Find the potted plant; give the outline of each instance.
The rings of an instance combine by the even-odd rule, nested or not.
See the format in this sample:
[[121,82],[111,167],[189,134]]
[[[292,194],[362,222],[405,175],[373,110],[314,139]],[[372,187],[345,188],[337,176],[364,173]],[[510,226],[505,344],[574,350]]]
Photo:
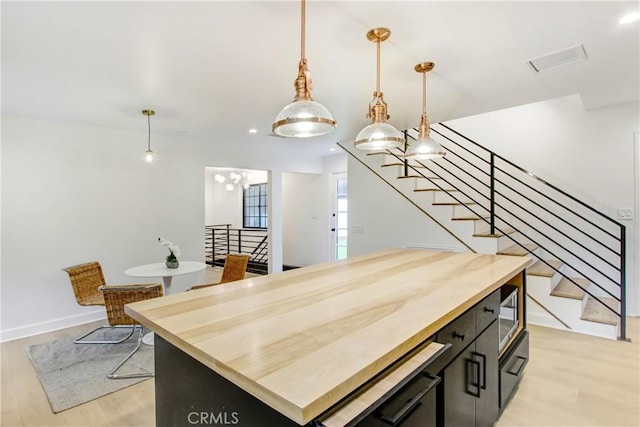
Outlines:
[[158,239],[159,243],[166,247],[170,252],[166,259],[165,265],[168,268],[174,269],[179,267],[179,262],[177,258],[180,254],[180,250],[178,246],[175,245],[171,242],[161,237]]

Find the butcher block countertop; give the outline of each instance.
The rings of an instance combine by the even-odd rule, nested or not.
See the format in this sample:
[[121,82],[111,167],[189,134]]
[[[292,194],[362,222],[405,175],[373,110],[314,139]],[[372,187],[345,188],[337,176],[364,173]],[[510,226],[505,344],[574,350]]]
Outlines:
[[359,387],[527,267],[531,259],[524,257],[429,251],[421,249],[390,249],[331,262],[130,304],[125,309],[126,313],[148,327],[176,347],[299,424],[304,425]]

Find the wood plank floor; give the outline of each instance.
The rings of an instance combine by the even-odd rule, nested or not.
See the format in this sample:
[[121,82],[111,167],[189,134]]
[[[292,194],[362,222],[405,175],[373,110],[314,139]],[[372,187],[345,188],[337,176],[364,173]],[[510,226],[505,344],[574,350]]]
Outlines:
[[[640,318],[629,318],[628,327],[632,343],[608,340],[530,325],[531,357],[518,392],[498,421],[495,427],[536,426],[607,426],[611,427],[640,426]],[[1,368],[0,425],[4,427],[37,426],[153,426],[155,422],[154,405],[154,383],[151,379],[117,392],[57,414],[52,413],[49,404],[25,352],[26,346],[69,336],[75,336],[89,329],[90,324],[0,344]]]

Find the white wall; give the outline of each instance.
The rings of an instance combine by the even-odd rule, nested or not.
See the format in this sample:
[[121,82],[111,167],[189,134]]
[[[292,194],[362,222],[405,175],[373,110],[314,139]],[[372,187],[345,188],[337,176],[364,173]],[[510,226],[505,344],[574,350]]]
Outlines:
[[[620,105],[599,110],[585,111],[574,97],[536,103],[447,122],[449,126],[497,153],[615,218],[619,207],[634,207],[633,145],[635,132],[640,128],[638,103]],[[416,214],[417,210],[386,188],[373,184],[377,178],[350,159],[349,167],[350,203],[350,225],[364,225],[365,233],[361,235],[350,235],[350,253],[397,245],[413,240],[423,241],[431,245],[457,245],[424,216]],[[638,279],[636,275],[638,259],[635,240],[638,233],[633,221],[626,221],[627,230],[628,298],[628,313],[637,315],[639,311]]]
[[[146,132],[134,132],[4,115],[2,119],[2,215],[1,329],[3,340],[45,331],[104,317],[104,310],[77,306],[64,267],[93,260],[101,261],[108,283],[130,283],[140,280],[123,275],[123,271],[131,266],[163,261],[167,250],[156,242],[160,235],[180,246],[183,260],[204,260],[204,166],[225,164],[250,169],[322,173],[321,158],[311,158],[292,144],[239,141],[230,145],[176,136],[152,135],[152,146],[159,156],[159,163],[149,166],[142,161],[142,153],[146,147]],[[194,274],[174,278],[173,289],[176,293],[204,278]]]
[[[436,226],[421,212],[365,167],[357,160],[350,157],[348,161],[349,209],[349,217],[348,252],[350,256],[387,248],[409,246],[427,247],[437,249],[463,251],[464,247],[446,232]],[[361,229],[363,233],[355,233],[354,229]]]

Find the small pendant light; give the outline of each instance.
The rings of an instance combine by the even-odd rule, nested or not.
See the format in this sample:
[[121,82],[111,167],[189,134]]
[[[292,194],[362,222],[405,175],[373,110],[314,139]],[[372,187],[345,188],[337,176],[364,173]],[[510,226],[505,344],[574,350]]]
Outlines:
[[423,90],[422,113],[419,128],[419,135],[417,140],[410,142],[404,156],[406,159],[423,160],[430,160],[443,157],[446,153],[438,142],[430,137],[430,125],[427,117],[426,108],[426,73],[432,70],[435,65],[433,62],[424,62],[418,64],[414,67],[415,71],[422,74],[423,80]]
[[301,58],[299,64],[298,76],[294,83],[296,94],[293,102],[284,107],[277,116],[272,126],[272,131],[279,136],[300,138],[318,136],[331,132],[336,128],[337,124],[328,109],[319,103],[314,101],[311,94],[312,84],[305,54],[305,0],[302,0],[301,25]]
[[147,116],[148,126],[148,148],[145,152],[145,160],[147,163],[151,163],[155,161],[157,158],[156,159],[156,154],[151,150],[150,145],[150,137],[151,133],[150,122],[150,117],[155,115],[155,111],[153,110],[143,110],[142,113],[143,115]]
[[372,119],[372,123],[367,126],[360,131],[357,136],[354,143],[355,148],[366,150],[377,150],[397,148],[404,143],[404,136],[400,131],[390,124],[386,123],[389,117],[387,113],[387,105],[383,98],[383,94],[380,90],[380,44],[389,38],[391,31],[386,28],[376,28],[371,30],[367,34],[367,40],[377,43],[377,65],[376,90],[373,95],[374,97],[369,106],[368,118]]

